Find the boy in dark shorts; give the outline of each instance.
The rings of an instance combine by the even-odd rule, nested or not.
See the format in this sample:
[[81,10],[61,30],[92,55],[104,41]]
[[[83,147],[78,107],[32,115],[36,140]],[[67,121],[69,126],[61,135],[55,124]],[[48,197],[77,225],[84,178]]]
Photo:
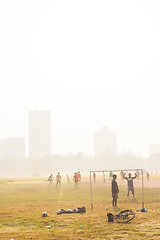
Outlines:
[[113,206],[117,206],[118,192],[119,192],[118,185],[116,181],[117,175],[114,174],[112,177],[113,177],[112,184],[112,194],[113,202]]

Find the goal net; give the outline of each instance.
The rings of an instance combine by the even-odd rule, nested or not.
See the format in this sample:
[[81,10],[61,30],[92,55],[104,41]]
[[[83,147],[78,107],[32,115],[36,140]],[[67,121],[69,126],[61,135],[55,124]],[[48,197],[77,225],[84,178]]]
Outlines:
[[[129,208],[133,207],[138,208],[144,208],[144,186],[143,173],[143,169],[127,169],[123,170],[108,170],[90,171],[90,182],[91,204],[91,208],[97,207],[98,208],[101,204],[101,206],[105,204],[107,207],[112,205],[112,196],[111,187],[113,176],[114,173],[117,177],[116,181],[118,185],[119,190],[118,197],[118,207],[125,207]],[[137,177],[133,179],[133,186],[134,186],[131,190],[131,188],[127,186],[130,185],[129,181],[130,181],[132,177]]]

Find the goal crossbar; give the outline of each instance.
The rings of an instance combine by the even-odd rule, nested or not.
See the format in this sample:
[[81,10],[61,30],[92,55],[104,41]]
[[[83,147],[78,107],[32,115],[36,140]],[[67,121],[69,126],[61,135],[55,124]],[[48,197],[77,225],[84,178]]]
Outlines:
[[142,209],[144,209],[144,186],[143,173],[143,169],[126,169],[116,170],[118,169],[114,170],[110,169],[111,170],[97,170],[93,171],[95,170],[90,171],[90,185],[91,201],[91,207],[93,211],[93,198],[92,183],[92,173],[101,172],[112,172],[110,171],[115,172],[119,172],[124,171],[122,172],[137,171],[141,171],[142,179]]

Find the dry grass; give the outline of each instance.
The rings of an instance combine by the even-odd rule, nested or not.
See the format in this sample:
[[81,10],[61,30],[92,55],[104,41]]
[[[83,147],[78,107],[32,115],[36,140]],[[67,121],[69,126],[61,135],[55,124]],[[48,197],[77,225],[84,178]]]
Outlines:
[[[119,182],[120,192],[118,202],[118,207],[113,208],[111,204],[110,184],[104,184],[100,181],[93,186],[94,206],[94,211],[91,210],[90,203],[90,191],[88,178],[82,182],[78,189],[74,189],[74,183],[68,184],[64,181],[61,188],[56,188],[55,184],[50,185],[42,179],[34,180],[36,179],[12,179],[8,182],[6,179],[2,179],[0,182],[0,239],[6,240],[15,239],[13,240],[24,239],[46,240],[51,239],[98,239],[96,240],[104,239],[160,239],[160,188],[151,188],[152,181],[148,183],[146,181],[145,196],[145,206],[149,211],[145,213],[138,212],[134,220],[128,224],[108,223],[105,209],[107,208],[114,213],[127,208],[134,210],[141,208],[141,188],[136,187],[136,195],[135,199],[126,199],[126,184]],[[68,209],[68,208],[72,209],[83,206],[87,207],[87,213],[83,214],[57,215],[56,211],[61,208]],[[45,218],[41,216],[43,211],[47,211],[49,217]],[[139,185],[138,180],[136,180],[135,185]],[[157,179],[157,186],[160,181],[160,179]],[[154,187],[155,185],[155,177],[154,179]],[[51,228],[47,228],[47,226],[51,226]]]

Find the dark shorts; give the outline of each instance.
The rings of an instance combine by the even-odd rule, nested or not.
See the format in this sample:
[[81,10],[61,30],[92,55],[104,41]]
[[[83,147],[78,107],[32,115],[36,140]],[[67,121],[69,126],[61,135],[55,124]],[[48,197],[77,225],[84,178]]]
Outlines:
[[128,188],[127,195],[129,195],[130,190],[134,196],[134,187],[132,186],[128,186]]
[[118,199],[118,193],[112,193],[112,198],[114,199]]

